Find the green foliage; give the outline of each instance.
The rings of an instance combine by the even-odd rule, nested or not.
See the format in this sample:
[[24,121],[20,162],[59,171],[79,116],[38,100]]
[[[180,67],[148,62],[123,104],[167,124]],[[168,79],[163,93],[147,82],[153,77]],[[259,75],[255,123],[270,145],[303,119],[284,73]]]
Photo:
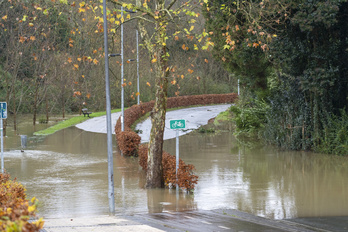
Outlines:
[[285,148],[307,150],[309,149],[331,153],[342,154],[339,150],[345,147],[345,141],[336,125],[343,126],[338,118],[342,117],[344,109],[347,105],[348,93],[347,70],[346,65],[348,61],[347,48],[348,27],[346,23],[348,19],[348,6],[347,1],[304,1],[291,5],[293,13],[286,26],[282,27],[283,32],[277,38],[272,45],[274,58],[274,62],[282,67],[278,74],[280,85],[274,89],[271,98],[271,109],[267,116],[268,122],[264,137],[271,142]]
[[266,114],[269,109],[269,105],[265,101],[259,100],[255,100],[249,99],[251,100],[242,100],[236,105],[231,106],[230,110],[234,116],[232,120],[236,125],[236,134],[239,135],[241,134],[249,136],[255,136],[260,130],[264,128],[264,124],[266,123]]
[[214,48],[213,53],[216,59],[222,62],[225,69],[232,73],[236,74],[240,80],[240,84],[253,93],[260,99],[264,98],[267,94],[267,79],[273,70],[272,64],[269,58],[269,44],[275,36],[272,29],[274,24],[279,24],[280,20],[284,18],[284,12],[286,1],[262,1],[262,4],[258,1],[219,1],[206,1],[203,10],[203,14],[206,19],[206,29],[209,33],[211,39],[214,43]]

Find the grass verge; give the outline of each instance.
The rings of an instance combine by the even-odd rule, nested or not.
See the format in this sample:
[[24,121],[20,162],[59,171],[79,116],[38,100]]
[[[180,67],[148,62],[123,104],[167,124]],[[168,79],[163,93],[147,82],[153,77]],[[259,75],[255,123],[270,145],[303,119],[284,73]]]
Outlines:
[[[35,132],[34,135],[49,135],[54,133],[57,131],[76,125],[82,122],[92,118],[101,116],[106,115],[106,114],[105,110],[104,112],[94,112],[89,116],[91,117],[85,117],[82,115],[76,116],[66,120],[60,122],[46,129],[39,131]],[[113,113],[121,111],[121,109],[115,109],[110,112]]]

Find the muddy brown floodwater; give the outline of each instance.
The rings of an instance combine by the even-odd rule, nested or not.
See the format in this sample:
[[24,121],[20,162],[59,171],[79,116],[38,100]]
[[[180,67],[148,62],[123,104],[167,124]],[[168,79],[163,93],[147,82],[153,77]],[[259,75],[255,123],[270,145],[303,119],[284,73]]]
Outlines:
[[[249,145],[238,142],[229,131],[221,131],[215,134],[205,134],[191,133],[180,137],[180,157],[187,163],[194,164],[199,181],[193,194],[181,193],[178,198],[174,190],[148,190],[143,188],[145,181],[144,172],[140,169],[137,158],[122,157],[117,151],[116,142],[114,146],[114,169],[116,214],[128,214],[152,212],[221,209],[221,208],[236,209],[256,215],[274,219],[325,216],[348,216],[348,158],[304,152],[290,152],[280,151],[272,147],[248,143]],[[28,197],[36,197],[40,200],[39,215],[46,217],[67,217],[108,214],[107,152],[106,135],[88,132],[72,127],[55,133],[46,137],[33,136],[29,124],[22,126],[21,131],[28,134],[28,148],[20,152],[20,136],[9,135],[5,140],[5,169],[20,182],[26,186]],[[175,139],[165,141],[164,149],[175,155]]]

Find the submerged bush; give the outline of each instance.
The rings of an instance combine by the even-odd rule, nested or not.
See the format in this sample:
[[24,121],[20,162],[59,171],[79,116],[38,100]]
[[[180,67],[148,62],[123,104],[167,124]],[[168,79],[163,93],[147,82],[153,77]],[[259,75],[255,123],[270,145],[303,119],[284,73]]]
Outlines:
[[321,142],[316,151],[326,153],[340,155],[348,155],[348,115],[343,108],[341,111],[341,116],[332,115],[328,120],[328,122],[324,128],[324,135],[321,139]]
[[[198,180],[198,176],[193,174],[194,166],[190,164],[185,164],[183,160],[179,159],[178,179],[176,179],[176,157],[166,152],[163,152],[162,157],[163,173],[163,177],[164,183],[166,187],[175,187],[178,183],[179,188],[183,188],[188,191],[193,190]],[[148,149],[146,145],[141,145],[139,148],[139,163],[143,170],[147,170]]]
[[252,136],[257,134],[260,130],[260,129],[264,128],[264,124],[266,123],[266,114],[269,108],[268,104],[264,101],[254,100],[247,101],[241,101],[237,104],[230,107],[230,111],[235,115],[232,120],[236,125],[236,134],[238,135],[242,133],[245,135]]

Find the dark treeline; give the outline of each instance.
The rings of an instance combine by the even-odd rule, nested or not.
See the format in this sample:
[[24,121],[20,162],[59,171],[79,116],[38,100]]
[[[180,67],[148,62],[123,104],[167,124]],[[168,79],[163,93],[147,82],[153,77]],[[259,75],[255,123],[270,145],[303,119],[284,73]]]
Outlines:
[[263,135],[268,141],[285,148],[300,150],[310,150],[344,155],[348,155],[348,118],[347,114],[348,106],[348,75],[347,71],[348,7],[347,1],[336,0],[332,1],[317,0],[283,1],[213,1],[205,4],[204,14],[207,20],[206,28],[214,33],[211,38],[216,44],[213,55],[222,62],[227,71],[238,75],[245,89],[243,95],[250,94],[252,98],[265,101],[268,107],[265,116]]

